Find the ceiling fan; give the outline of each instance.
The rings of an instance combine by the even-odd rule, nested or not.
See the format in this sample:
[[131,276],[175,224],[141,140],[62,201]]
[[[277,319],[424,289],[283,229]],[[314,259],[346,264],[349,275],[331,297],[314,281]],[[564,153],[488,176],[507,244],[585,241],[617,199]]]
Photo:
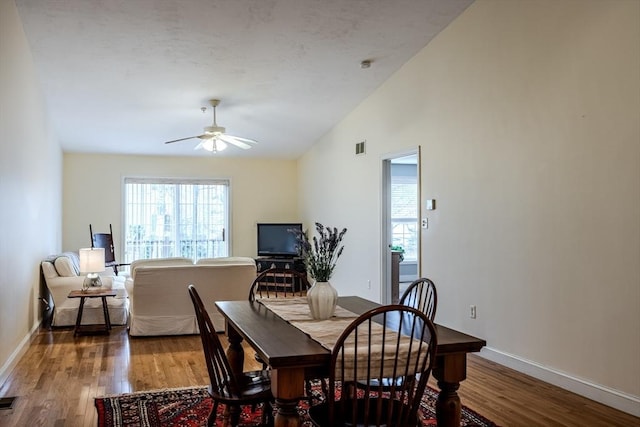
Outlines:
[[[211,99],[210,103],[213,108],[213,124],[204,128],[204,134],[168,141],[164,144],[169,144],[196,138],[201,140],[197,146],[193,149],[203,149],[214,153],[223,150],[230,144],[242,149],[249,149],[252,145],[258,142],[254,140],[230,135],[225,133],[225,127],[218,126],[216,120],[216,107],[220,104],[220,100],[216,99]],[[202,110],[203,112],[207,109],[203,106]]]

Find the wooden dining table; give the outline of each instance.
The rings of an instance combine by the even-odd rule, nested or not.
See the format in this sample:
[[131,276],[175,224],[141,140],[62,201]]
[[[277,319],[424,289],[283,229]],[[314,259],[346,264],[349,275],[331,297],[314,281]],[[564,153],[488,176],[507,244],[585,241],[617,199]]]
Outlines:
[[[301,422],[297,409],[298,402],[304,395],[305,370],[328,372],[330,361],[330,351],[311,338],[306,334],[274,313],[258,301],[247,301],[219,301],[215,303],[219,311],[226,320],[226,332],[229,342],[227,353],[232,369],[240,374],[243,370],[244,356],[242,341],[247,341],[256,352],[271,368],[272,389],[276,403],[275,427],[299,427]],[[485,340],[436,324],[438,344],[433,375],[440,389],[436,405],[437,426],[459,427],[461,418],[461,403],[457,391],[461,382],[466,378],[466,357],[468,353],[480,351],[486,344]],[[337,305],[358,315],[381,305],[357,296],[345,296],[338,299]]]

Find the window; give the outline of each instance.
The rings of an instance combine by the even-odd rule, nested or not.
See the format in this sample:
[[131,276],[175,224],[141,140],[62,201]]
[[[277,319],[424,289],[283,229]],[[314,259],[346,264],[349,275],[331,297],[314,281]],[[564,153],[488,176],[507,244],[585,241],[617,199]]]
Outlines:
[[402,246],[405,251],[404,256],[404,261],[417,261],[418,237],[417,179],[417,166],[414,164],[391,164],[391,221],[392,245],[397,246]]
[[124,224],[125,236],[124,258],[127,263],[137,259],[145,259],[171,257],[186,257],[195,260],[203,258],[228,256],[229,250],[228,245],[229,237],[226,232],[228,228],[228,196],[229,182],[224,180],[163,179],[159,178],[125,178]]

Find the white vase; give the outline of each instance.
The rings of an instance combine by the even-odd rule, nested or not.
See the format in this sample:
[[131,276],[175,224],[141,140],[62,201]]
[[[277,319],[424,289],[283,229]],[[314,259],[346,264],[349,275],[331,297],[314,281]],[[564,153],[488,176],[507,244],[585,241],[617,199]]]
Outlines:
[[333,316],[335,309],[338,295],[336,289],[328,281],[324,282],[316,281],[307,292],[307,299],[312,318],[316,320],[326,320]]

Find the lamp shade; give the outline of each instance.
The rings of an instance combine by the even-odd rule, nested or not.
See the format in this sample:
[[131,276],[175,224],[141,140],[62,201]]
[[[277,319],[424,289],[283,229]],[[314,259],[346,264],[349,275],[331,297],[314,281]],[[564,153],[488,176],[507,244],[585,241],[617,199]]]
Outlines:
[[79,250],[79,255],[80,269],[82,273],[94,273],[103,272],[105,269],[105,257],[104,248],[83,248]]

